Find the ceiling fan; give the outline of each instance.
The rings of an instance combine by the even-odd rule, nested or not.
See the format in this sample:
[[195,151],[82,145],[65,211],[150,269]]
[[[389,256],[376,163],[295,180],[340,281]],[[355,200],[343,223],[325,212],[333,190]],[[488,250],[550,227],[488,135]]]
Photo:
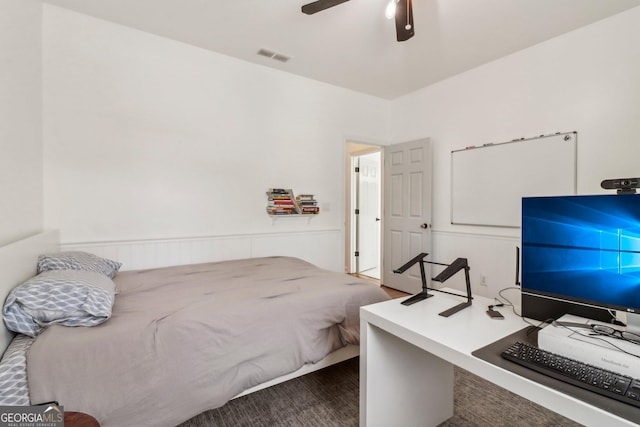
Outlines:
[[[395,21],[397,40],[399,42],[405,41],[414,36],[414,27],[412,7],[412,0],[392,0],[387,10],[387,17],[391,19],[395,15]],[[311,3],[303,5],[301,9],[303,13],[310,15],[338,5],[350,0],[318,0]]]

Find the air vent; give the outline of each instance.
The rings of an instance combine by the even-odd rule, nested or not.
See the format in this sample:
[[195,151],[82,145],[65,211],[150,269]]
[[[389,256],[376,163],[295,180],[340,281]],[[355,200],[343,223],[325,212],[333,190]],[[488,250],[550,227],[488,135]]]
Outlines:
[[267,57],[277,61],[285,63],[291,59],[291,57],[271,51],[267,49],[262,48],[256,53],[259,55]]
[[265,49],[260,49],[256,54],[270,58],[272,58],[275,54],[276,53]]
[[290,57],[280,54],[276,54],[271,58],[273,59],[284,63],[288,61],[290,58]]

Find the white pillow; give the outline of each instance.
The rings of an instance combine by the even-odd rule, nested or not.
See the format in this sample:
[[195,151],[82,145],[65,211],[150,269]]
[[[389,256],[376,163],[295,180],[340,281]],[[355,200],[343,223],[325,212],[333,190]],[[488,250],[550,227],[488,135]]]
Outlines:
[[90,253],[79,251],[67,251],[63,252],[41,255],[38,257],[37,273],[53,270],[76,270],[91,271],[101,273],[112,279],[119,270],[122,264],[116,261],[106,259]]
[[28,280],[11,291],[6,299],[3,311],[3,317],[7,328],[13,331],[34,337],[38,335],[50,324],[59,324],[67,326],[95,326],[110,318],[116,291],[114,282],[103,274],[89,271],[71,270],[53,270],[44,272]]

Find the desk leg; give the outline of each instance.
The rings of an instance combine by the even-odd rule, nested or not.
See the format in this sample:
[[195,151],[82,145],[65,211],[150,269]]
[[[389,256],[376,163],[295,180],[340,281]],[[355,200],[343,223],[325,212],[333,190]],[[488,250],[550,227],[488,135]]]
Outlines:
[[435,426],[453,416],[453,390],[454,380],[453,365],[397,337],[361,320],[360,367],[360,427],[412,426],[421,427]]

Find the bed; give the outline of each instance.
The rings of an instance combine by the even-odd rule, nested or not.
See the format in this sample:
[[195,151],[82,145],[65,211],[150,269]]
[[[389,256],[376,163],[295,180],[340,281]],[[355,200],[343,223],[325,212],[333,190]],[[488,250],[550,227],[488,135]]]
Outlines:
[[[41,331],[32,342],[26,358],[30,400],[32,404],[57,400],[68,411],[84,412],[96,417],[103,427],[129,425],[174,426],[206,410],[221,406],[233,398],[357,355],[359,339],[359,307],[389,298],[379,287],[347,275],[319,269],[305,261],[288,257],[268,257],[117,273],[113,278],[115,298],[110,318],[92,327],[71,327],[54,324]],[[49,232],[0,248],[1,294],[3,300],[15,285],[34,275],[38,255],[55,251],[58,233]],[[2,327],[2,351],[8,343],[12,334]]]

